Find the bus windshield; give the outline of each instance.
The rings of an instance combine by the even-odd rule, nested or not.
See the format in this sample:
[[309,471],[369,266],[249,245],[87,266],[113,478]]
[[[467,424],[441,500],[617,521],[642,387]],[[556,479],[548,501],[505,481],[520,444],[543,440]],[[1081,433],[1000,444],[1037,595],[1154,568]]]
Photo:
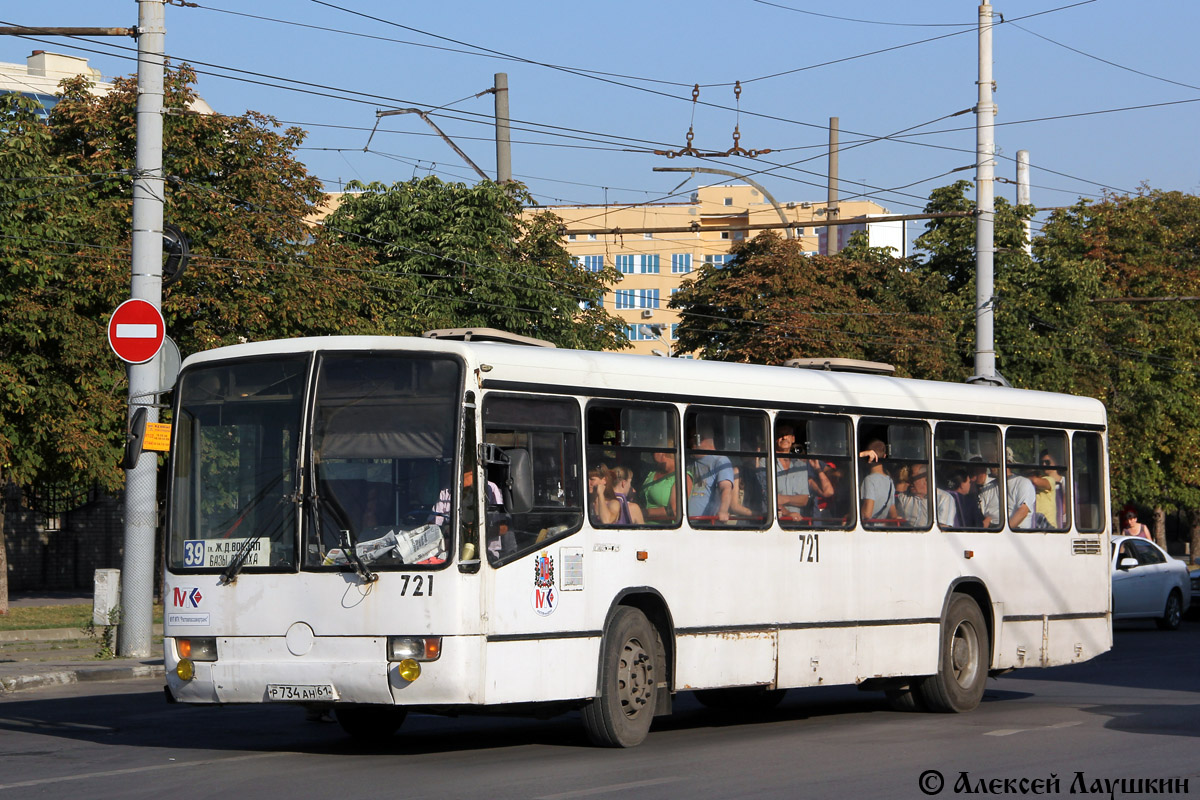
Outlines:
[[455,470],[462,370],[457,359],[408,354],[326,354],[316,361],[310,435],[303,437],[310,358],[304,355],[204,366],[189,370],[181,377],[176,424],[168,566],[175,571],[234,569],[238,571],[350,570],[365,564],[371,569],[435,567],[446,562],[458,483]]
[[298,356],[212,365],[186,371],[180,379],[175,420],[175,443],[172,458],[172,487],[168,566],[174,570],[226,569],[245,546],[243,569],[294,569],[297,522],[297,455],[308,357]]
[[426,567],[444,564],[451,544],[450,528],[458,482],[454,467],[461,392],[461,367],[454,358],[394,354],[324,354],[317,366],[311,447],[311,485],[305,527],[304,568],[346,569],[363,563],[373,570],[409,566]]

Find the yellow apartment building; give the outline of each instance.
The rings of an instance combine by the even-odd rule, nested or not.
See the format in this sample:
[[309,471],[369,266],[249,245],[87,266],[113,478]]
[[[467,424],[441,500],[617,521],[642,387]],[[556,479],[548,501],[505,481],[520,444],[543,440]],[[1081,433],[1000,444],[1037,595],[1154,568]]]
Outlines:
[[[890,211],[871,201],[840,201],[839,220],[863,220],[859,223],[825,227],[826,203],[786,202],[777,207],[752,186],[736,184],[707,186],[697,190],[687,202],[623,206],[552,206],[535,209],[551,211],[564,221],[564,244],[582,269],[597,271],[610,264],[621,272],[621,280],[603,300],[607,310],[625,320],[627,333],[637,353],[692,357],[674,350],[679,314],[666,308],[673,292],[703,264],[724,264],[735,242],[758,231],[721,231],[724,227],[783,222],[781,215],[787,219],[788,233],[800,239],[806,254],[827,253],[827,231],[835,231],[841,248],[855,231],[865,230],[873,247],[892,247],[898,256],[906,255],[906,232],[904,221],[870,223],[872,217],[888,215]],[[684,228],[675,232],[644,232],[648,228]]]

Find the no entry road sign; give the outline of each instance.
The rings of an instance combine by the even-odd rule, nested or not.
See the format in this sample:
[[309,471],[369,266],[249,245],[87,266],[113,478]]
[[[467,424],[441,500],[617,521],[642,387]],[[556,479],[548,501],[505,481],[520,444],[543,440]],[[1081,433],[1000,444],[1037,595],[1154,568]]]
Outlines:
[[114,312],[108,324],[108,341],[115,354],[124,361],[133,364],[140,364],[150,361],[157,354],[163,343],[165,336],[165,325],[162,315],[156,306],[147,301],[138,299],[130,299],[121,304]]

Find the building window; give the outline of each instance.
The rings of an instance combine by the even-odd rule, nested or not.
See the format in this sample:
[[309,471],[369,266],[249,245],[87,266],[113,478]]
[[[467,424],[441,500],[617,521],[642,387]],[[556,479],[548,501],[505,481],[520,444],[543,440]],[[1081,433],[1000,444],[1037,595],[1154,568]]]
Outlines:
[[730,239],[730,232],[728,231],[722,231],[721,234],[721,238],[722,240],[726,240]]
[[634,307],[634,290],[619,290],[614,291],[616,299],[615,306],[618,309],[628,309]]
[[801,227],[797,227],[795,230],[795,235],[799,237],[805,235],[805,228]]
[[705,255],[704,260],[705,265],[720,269],[725,267],[734,257],[730,254],[721,254],[717,255]]
[[677,330],[679,323],[672,323],[670,327],[670,340],[678,340]]
[[588,240],[591,241],[596,241],[597,239],[597,234],[588,234]]
[[733,205],[733,198],[729,197],[725,197],[723,201],[723,205],[728,207]]
[[671,265],[673,274],[691,273],[692,269],[692,254],[688,253],[676,253],[671,255]]
[[588,256],[576,257],[573,259],[574,265],[581,267],[585,270],[591,272],[599,272],[603,270],[604,264],[604,255],[586,255]]
[[626,274],[640,273],[645,274],[659,274],[659,256],[655,254],[651,255],[643,254],[636,255],[625,254],[615,256],[615,262],[619,271]]
[[576,234],[569,234],[568,237],[567,237],[569,241],[576,241],[577,237]]
[[627,338],[631,341],[654,341],[658,339],[654,325],[638,324],[624,326]]
[[653,233],[647,232],[643,234],[644,238],[648,240],[653,239]]

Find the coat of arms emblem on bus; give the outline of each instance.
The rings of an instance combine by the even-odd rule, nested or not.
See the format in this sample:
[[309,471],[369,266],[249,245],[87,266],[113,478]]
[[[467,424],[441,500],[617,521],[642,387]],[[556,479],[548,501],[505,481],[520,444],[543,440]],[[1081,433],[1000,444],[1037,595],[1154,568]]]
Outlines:
[[552,556],[544,551],[534,559],[534,587],[531,599],[533,608],[538,615],[547,616],[553,612],[557,604],[558,595],[554,585],[554,564]]

